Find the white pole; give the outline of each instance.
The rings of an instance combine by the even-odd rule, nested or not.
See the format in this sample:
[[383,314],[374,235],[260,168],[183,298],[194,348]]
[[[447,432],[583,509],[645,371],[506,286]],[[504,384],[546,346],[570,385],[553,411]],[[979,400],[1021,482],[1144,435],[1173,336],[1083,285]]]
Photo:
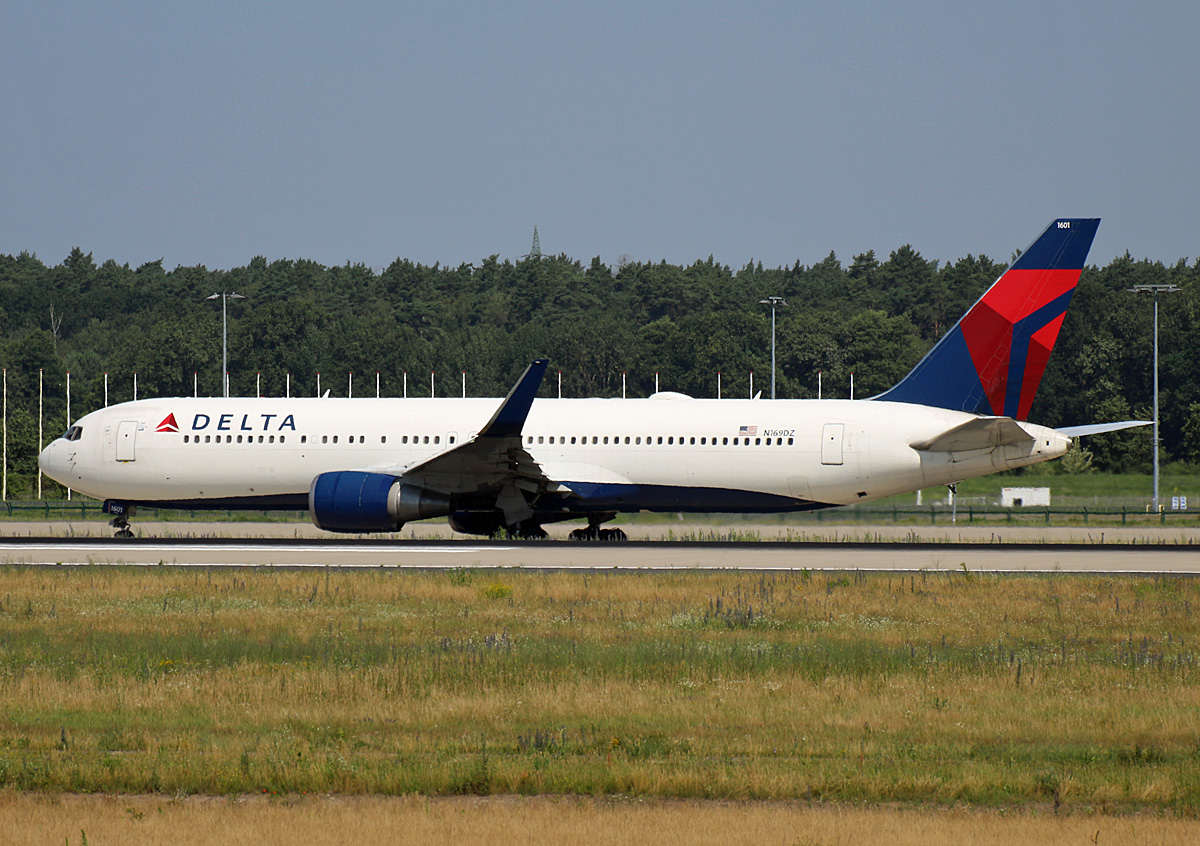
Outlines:
[[466,371],[462,371],[462,398],[465,398],[466,394]]
[[403,373],[403,398],[407,398],[407,373],[405,370]]
[[[67,428],[69,429],[71,425],[71,418],[70,407],[71,403],[70,384],[70,373],[69,370],[66,374],[66,414]],[[70,487],[67,487],[67,498],[69,502],[72,498],[72,491]]]
[[348,398],[352,398],[353,394],[353,373],[349,371],[348,376]]
[[818,373],[818,399],[822,399],[822,373],[820,370]]
[[656,370],[655,377],[655,392],[658,393],[659,391],[659,374]]
[[2,491],[0,491],[0,500],[7,501],[7,367],[3,371],[3,474]]
[[316,396],[319,397],[321,396],[320,385],[320,372],[318,371],[316,375]]
[[718,393],[718,399],[722,399],[722,376],[721,371],[717,371]]
[[262,397],[261,388],[261,371],[256,372],[256,397],[260,398]]
[[[39,423],[38,430],[39,434],[38,443],[38,453],[41,453],[43,446],[43,370],[39,368]],[[37,488],[38,499],[42,500],[42,474],[39,467],[37,477],[38,481]]]
[[198,398],[198,372],[194,371],[193,378],[194,398]]
[[622,370],[622,398],[625,399],[626,397],[626,372]]
[[135,371],[133,374],[133,398],[135,402],[137,399],[137,374]]
[[380,396],[380,373],[381,372],[377,371],[376,376],[376,398],[378,399]]
[[562,373],[560,369],[558,372],[558,398],[561,399],[562,397]]
[[285,380],[285,397],[290,399],[290,372],[287,372]]
[[108,378],[109,374],[105,371],[104,378],[104,406],[107,407],[109,403],[108,390]]
[[854,374],[852,371],[850,374],[850,399],[853,400],[854,398]]
[[753,371],[750,371],[749,378],[749,396],[752,400],[754,396],[753,379]]
[[435,373],[431,369],[431,380],[430,378],[431,393],[430,395],[432,399],[435,395],[434,378]]
[[227,366],[227,314],[226,295],[223,291],[222,296],[222,328],[223,350],[223,359],[222,368],[224,376],[223,391],[224,398],[229,398],[229,382]]

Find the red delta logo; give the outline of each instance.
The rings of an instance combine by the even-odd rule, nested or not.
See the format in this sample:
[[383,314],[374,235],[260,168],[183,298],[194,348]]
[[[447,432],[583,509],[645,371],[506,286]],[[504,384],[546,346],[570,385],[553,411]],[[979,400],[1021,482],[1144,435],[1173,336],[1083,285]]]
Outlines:
[[155,430],[157,432],[173,432],[178,433],[179,429],[173,413],[169,413],[167,417],[162,420]]

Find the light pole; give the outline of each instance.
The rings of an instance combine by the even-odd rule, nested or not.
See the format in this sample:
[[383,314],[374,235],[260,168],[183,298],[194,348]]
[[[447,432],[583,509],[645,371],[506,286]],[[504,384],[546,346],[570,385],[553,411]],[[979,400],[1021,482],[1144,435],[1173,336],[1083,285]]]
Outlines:
[[781,296],[771,296],[766,299],[760,301],[760,304],[770,305],[771,309],[772,320],[771,335],[771,399],[776,399],[776,307],[785,307],[788,305]]
[[222,292],[213,294],[205,299],[214,300],[220,298],[222,302],[222,374],[223,396],[229,398],[229,385],[227,361],[227,299],[244,299],[245,297],[235,292]]
[[1180,290],[1175,284],[1147,284],[1135,286],[1126,290],[1136,293],[1152,293],[1154,297],[1153,342],[1153,423],[1152,446],[1153,474],[1153,492],[1152,509],[1156,515],[1159,511],[1159,426],[1158,329],[1158,293],[1176,292]]

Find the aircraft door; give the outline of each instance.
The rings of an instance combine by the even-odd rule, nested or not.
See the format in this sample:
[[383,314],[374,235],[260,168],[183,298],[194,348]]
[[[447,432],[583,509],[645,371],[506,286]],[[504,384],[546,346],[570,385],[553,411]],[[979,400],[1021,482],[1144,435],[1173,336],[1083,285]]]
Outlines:
[[821,450],[821,464],[826,465],[843,465],[843,440],[845,424],[839,423],[828,423],[823,426]]
[[135,444],[138,421],[121,421],[118,427],[116,442],[116,461],[121,462],[131,462],[135,460]]

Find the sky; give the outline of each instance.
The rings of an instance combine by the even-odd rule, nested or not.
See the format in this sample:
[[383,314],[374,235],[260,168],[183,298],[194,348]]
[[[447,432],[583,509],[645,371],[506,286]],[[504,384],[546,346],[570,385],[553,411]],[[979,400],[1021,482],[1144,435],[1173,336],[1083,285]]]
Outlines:
[[1200,3],[1052,2],[635,2],[227,2],[42,2],[6,5],[0,27],[0,254],[27,251],[56,266],[76,245],[99,261],[231,269],[259,256],[384,267],[397,258],[454,266],[528,254],[536,225],[543,253],[615,264],[625,260],[688,263],[711,256],[721,264],[812,265],[834,251],[844,264],[871,249],[882,259],[905,243],[943,263],[974,254],[1005,262],[1058,216],[1103,218],[1089,261],[1102,266],[1124,252],[1169,263],[1200,256],[1196,209]]

